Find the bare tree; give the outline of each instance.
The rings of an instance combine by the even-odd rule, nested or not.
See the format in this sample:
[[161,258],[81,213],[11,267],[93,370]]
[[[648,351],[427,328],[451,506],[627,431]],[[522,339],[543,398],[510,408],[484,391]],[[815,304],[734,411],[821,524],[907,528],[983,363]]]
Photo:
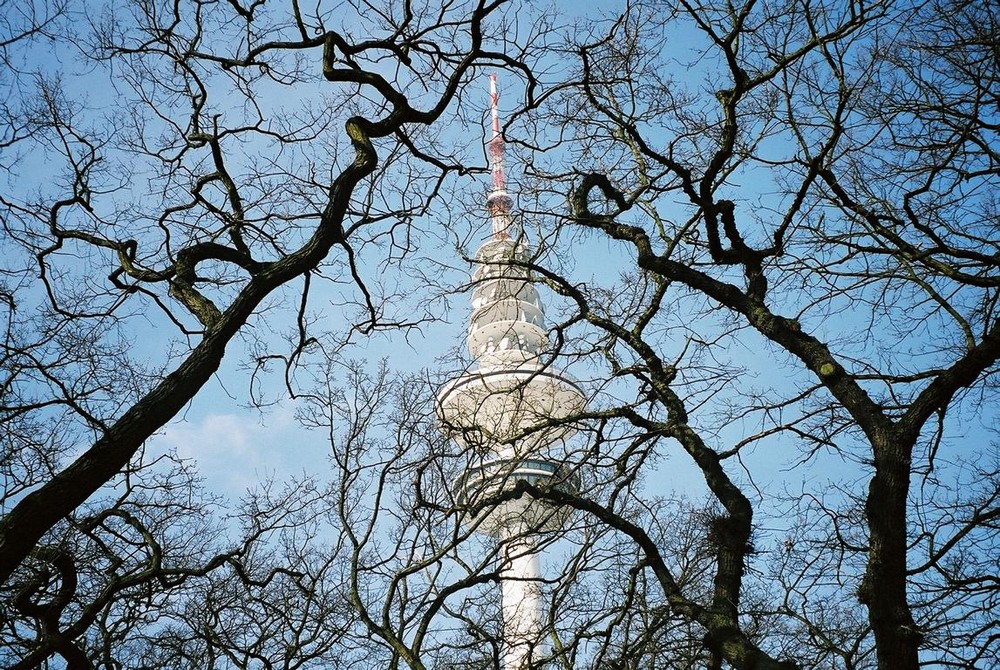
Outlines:
[[[588,23],[565,49],[579,58],[578,77],[530,101],[550,126],[565,137],[563,154],[534,162],[541,188],[569,195],[569,215],[548,229],[548,247],[565,250],[585,230],[616,242],[625,283],[610,286],[552,258],[539,260],[537,271],[568,300],[565,346],[620,380],[605,412],[628,419],[631,435],[606,466],[635,478],[643,465],[678,444],[700,473],[719,510],[704,527],[714,567],[711,595],[700,596],[679,584],[669,556],[636,527],[587,501],[567,501],[631,537],[643,555],[636,567],[656,578],[666,604],[662,616],[688,619],[703,628],[711,666],[745,668],[811,666],[915,668],[921,665],[990,666],[999,654],[990,604],[995,596],[996,491],[992,379],[1000,349],[996,320],[996,105],[998,14],[985,3],[700,3],[681,2],[676,9],[638,4],[602,24]],[[789,506],[774,488],[775,467],[798,467],[805,475]],[[837,460],[850,463],[841,479],[809,475]],[[772,379],[747,352],[756,352],[783,372]],[[794,456],[761,454],[795,442],[801,446]],[[978,425],[975,449],[963,446],[970,424]],[[798,508],[804,527],[779,520]]]
[[[516,62],[484,43],[487,21],[501,21],[504,2],[456,6],[352,3],[307,8],[299,4],[154,2],[4,5],[0,42],[5,62],[0,213],[3,225],[2,459],[3,490],[0,547],[5,665],[36,667],[55,654],[72,667],[119,667],[128,648],[200,667],[218,658],[238,667],[284,659],[289,668],[340,650],[348,608],[329,576],[343,566],[319,556],[305,520],[288,521],[294,499],[273,510],[258,509],[238,533],[221,534],[234,520],[202,520],[214,503],[199,497],[194,474],[176,482],[143,452],[143,443],[195,398],[233,348],[245,348],[260,368],[283,361],[289,366],[314,343],[311,295],[318,290],[339,307],[324,324],[342,341],[382,329],[409,329],[431,316],[390,300],[398,290],[378,276],[411,255],[419,237],[411,222],[434,201],[448,175],[466,169],[463,151],[438,138],[434,123],[464,116],[459,94],[482,66]],[[267,331],[287,315],[294,326],[290,349]],[[278,552],[284,527],[299,528],[299,541]]]
[[[415,379],[347,360],[338,348],[374,330],[410,330],[438,316],[401,297],[461,283],[411,263],[428,238],[418,218],[441,205],[448,232],[465,241],[478,216],[439,196],[484,157],[440,128],[478,118],[481,84],[465,95],[483,64],[523,77],[524,97],[510,116],[505,138],[526,167],[519,200],[532,256],[518,259],[554,297],[553,357],[593,392],[563,457],[585,484],[580,495],[519,481],[500,495],[536,497],[572,514],[566,530],[545,534],[548,655],[537,666],[689,669],[990,667],[1000,662],[996,621],[998,488],[993,377],[1000,348],[996,322],[998,14],[989,3],[682,2],[675,7],[641,2],[561,31],[522,5],[351,4],[328,9],[255,4],[138,2],[84,16],[56,6],[6,30],[4,59],[20,54],[4,113],[4,194],[3,506],[0,537],[5,663],[35,668],[55,656],[70,666],[498,668],[503,644],[496,587],[505,558],[499,545],[474,533],[480,508],[458,499],[453,484],[475,456],[455,449],[437,429],[433,397],[443,375]],[[197,395],[233,348],[249,351],[253,400],[263,404],[269,370],[302,402],[302,424],[330,436],[331,472],[282,487],[264,483],[221,519],[186,463],[146,457],[141,445]],[[700,479],[694,501],[663,489],[671,469]],[[324,324],[312,309],[317,291],[325,295]]]

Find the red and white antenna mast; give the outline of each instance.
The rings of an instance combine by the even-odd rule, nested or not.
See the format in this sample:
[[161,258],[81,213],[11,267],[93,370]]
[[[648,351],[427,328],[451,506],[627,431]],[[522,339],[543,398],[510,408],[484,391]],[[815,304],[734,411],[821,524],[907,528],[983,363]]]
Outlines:
[[512,222],[511,210],[513,202],[507,191],[503,160],[504,148],[504,142],[501,134],[499,114],[499,94],[497,86],[497,78],[496,74],[490,74],[491,117],[492,121],[492,136],[487,145],[490,157],[493,186],[487,198],[487,206],[492,222],[492,230],[494,239],[507,239]]

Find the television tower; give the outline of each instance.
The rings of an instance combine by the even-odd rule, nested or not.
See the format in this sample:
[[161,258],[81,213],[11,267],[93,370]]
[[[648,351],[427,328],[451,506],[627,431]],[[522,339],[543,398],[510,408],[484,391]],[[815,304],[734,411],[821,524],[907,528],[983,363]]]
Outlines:
[[458,505],[469,510],[466,522],[470,528],[499,540],[503,630],[502,670],[527,670],[547,655],[537,534],[559,530],[569,513],[526,494],[512,500],[496,500],[523,480],[538,487],[578,493],[579,475],[551,452],[574,431],[559,421],[584,409],[584,394],[571,377],[547,364],[542,358],[549,346],[542,304],[528,272],[529,251],[519,239],[512,217],[512,200],[507,191],[503,160],[504,144],[500,129],[496,75],[490,75],[492,136],[488,143],[493,186],[486,200],[493,235],[476,251],[476,267],[472,277],[472,308],[467,343],[477,366],[446,384],[438,393],[438,414],[444,429],[470,460],[455,489]]

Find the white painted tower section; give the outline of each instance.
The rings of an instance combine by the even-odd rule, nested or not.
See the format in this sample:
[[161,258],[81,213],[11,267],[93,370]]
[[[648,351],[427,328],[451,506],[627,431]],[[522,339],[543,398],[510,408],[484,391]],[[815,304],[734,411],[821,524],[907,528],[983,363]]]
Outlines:
[[496,498],[523,481],[542,488],[574,492],[579,490],[579,475],[551,453],[554,445],[561,444],[573,431],[569,426],[548,426],[553,420],[568,417],[584,409],[584,395],[571,377],[547,364],[543,358],[549,345],[542,304],[525,265],[531,260],[513,225],[512,200],[507,192],[495,75],[490,75],[492,137],[488,143],[493,185],[486,202],[493,234],[476,252],[468,346],[477,364],[469,371],[446,384],[438,393],[438,415],[447,433],[470,458],[469,466],[456,485],[457,504],[471,509],[466,521],[474,530],[499,539],[503,626],[502,665],[503,670],[527,670],[547,655],[546,619],[543,607],[537,533],[558,530],[566,520],[567,512],[526,495],[499,503]]

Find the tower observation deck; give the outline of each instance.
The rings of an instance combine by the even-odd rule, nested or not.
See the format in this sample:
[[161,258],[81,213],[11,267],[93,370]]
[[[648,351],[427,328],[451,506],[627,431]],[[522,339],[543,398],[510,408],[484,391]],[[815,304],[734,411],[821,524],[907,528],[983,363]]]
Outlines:
[[497,498],[523,481],[544,488],[573,492],[579,491],[579,475],[549,452],[573,433],[572,427],[558,422],[584,409],[584,393],[570,376],[548,364],[544,358],[549,345],[543,306],[526,265],[530,258],[527,247],[516,238],[511,199],[506,190],[495,75],[490,75],[492,136],[488,144],[493,184],[486,203],[492,225],[492,235],[477,251],[467,343],[476,367],[445,384],[438,393],[438,416],[447,434],[470,458],[470,463],[454,488],[459,505],[476,510],[466,519],[471,528],[500,540],[503,631],[503,670],[525,670],[546,655],[536,534],[558,530],[566,520],[566,512],[526,495],[498,503]]

